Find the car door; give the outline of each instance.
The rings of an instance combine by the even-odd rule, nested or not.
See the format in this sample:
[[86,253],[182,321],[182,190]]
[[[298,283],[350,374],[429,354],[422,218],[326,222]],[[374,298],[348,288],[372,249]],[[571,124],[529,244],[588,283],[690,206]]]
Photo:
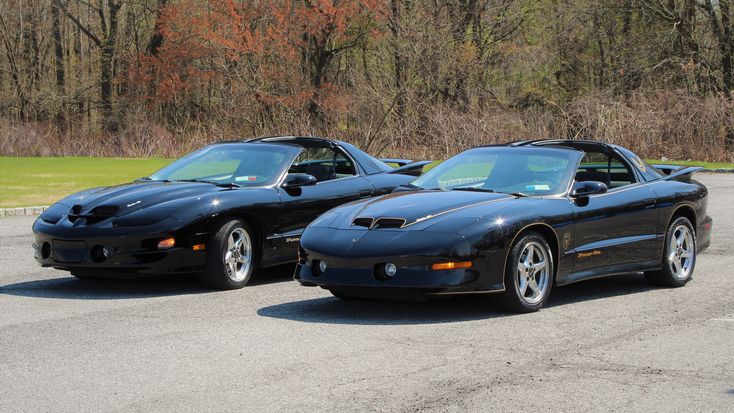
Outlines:
[[372,183],[360,174],[355,162],[339,148],[334,147],[322,148],[305,148],[296,160],[289,171],[293,173],[307,173],[317,178],[317,184],[293,189],[278,188],[281,199],[281,231],[271,237],[272,241],[287,254],[291,252],[295,254],[300,235],[308,224],[324,212],[339,205],[352,201],[372,196],[374,189]]
[[618,268],[621,272],[635,263],[647,262],[653,259],[656,244],[658,212],[655,206],[655,195],[648,185],[639,181],[630,165],[617,155],[588,153],[582,161],[576,176],[577,181],[602,181],[609,186],[608,192],[577,199],[573,202],[574,224],[573,235],[574,273],[582,273],[579,278],[595,275],[595,272],[608,272]]

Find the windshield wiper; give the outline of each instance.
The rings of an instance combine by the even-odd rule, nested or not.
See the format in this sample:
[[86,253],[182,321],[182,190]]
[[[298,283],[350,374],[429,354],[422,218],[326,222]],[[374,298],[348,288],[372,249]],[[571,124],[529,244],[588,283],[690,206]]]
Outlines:
[[[494,193],[498,192],[493,189],[477,187],[457,187],[455,188],[450,188],[453,190],[468,191],[483,192]],[[499,193],[503,193],[514,196],[519,197],[528,197],[532,195],[521,192],[505,192],[499,191]]]
[[174,180],[177,182],[185,182],[206,183],[215,185],[219,187],[235,188],[239,188],[243,186],[240,185],[232,182],[218,182],[206,180],[194,179],[183,179],[179,180]]
[[491,189],[484,188],[478,187],[454,187],[456,188],[451,188],[451,190],[465,191],[482,192],[494,193],[495,191]]
[[167,179],[153,179],[149,177],[145,176],[147,177],[142,177],[137,179],[137,181],[143,181],[160,182],[171,182],[171,180]]

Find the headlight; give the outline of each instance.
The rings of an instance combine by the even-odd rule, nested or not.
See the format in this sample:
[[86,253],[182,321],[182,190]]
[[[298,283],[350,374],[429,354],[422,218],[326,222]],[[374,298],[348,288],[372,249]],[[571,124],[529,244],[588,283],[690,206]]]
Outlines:
[[61,218],[69,212],[70,207],[60,203],[56,203],[51,206],[42,213],[40,217],[43,221],[53,224],[57,223]]
[[113,222],[113,226],[143,226],[152,224],[164,220],[173,214],[178,208],[157,208],[153,207],[133,212],[129,214],[118,217]]

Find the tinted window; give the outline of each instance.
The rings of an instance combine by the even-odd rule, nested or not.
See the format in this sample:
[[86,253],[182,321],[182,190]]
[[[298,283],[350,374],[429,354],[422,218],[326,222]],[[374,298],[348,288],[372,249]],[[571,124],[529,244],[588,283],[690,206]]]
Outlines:
[[611,156],[609,154],[598,152],[586,152],[583,157],[575,176],[575,180],[579,182],[588,181],[595,181],[605,183],[610,189],[624,186],[636,182],[633,172],[628,165],[615,155]]
[[640,158],[635,154],[628,150],[623,148],[619,148],[620,152],[622,152],[636,167],[646,181],[649,181],[661,178],[663,174],[655,168]]
[[339,150],[336,151],[330,148],[305,148],[297,158],[289,170],[290,173],[303,173],[313,175],[319,182],[342,178],[356,175],[356,171],[354,163]]

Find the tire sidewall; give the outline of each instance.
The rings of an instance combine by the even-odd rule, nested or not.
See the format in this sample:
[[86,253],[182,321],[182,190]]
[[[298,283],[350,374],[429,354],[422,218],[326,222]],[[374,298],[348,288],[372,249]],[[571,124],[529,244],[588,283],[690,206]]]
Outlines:
[[[220,289],[238,289],[244,287],[250,280],[254,269],[255,253],[255,241],[253,237],[253,233],[249,226],[243,221],[237,219],[233,219],[222,223],[217,232],[213,234],[210,244],[214,247],[211,248],[207,257],[207,265],[205,277],[210,285]],[[250,247],[252,248],[250,265],[247,273],[242,281],[234,281],[228,274],[226,265],[224,261],[224,257],[227,250],[227,242],[231,234],[238,228],[243,229],[247,234],[250,240]]]
[[[520,237],[518,241],[513,245],[506,264],[505,277],[505,288],[512,302],[512,306],[518,310],[524,312],[529,312],[536,311],[543,307],[550,295],[551,290],[555,280],[555,269],[552,252],[549,245],[543,236],[535,232],[528,232]],[[548,268],[550,280],[541,300],[533,304],[528,303],[520,294],[519,289],[516,264],[518,261],[526,244],[532,241],[541,244],[545,250],[548,260]]]
[[[695,231],[692,224],[688,218],[684,217],[678,217],[669,225],[666,232],[665,243],[663,250],[662,265],[664,274],[669,277],[671,282],[676,286],[682,286],[692,279],[697,261],[697,240]],[[671,270],[670,265],[667,260],[667,257],[670,253],[669,248],[674,229],[681,224],[688,228],[693,238],[693,251],[691,268],[689,274],[685,279],[681,279],[675,276]]]

